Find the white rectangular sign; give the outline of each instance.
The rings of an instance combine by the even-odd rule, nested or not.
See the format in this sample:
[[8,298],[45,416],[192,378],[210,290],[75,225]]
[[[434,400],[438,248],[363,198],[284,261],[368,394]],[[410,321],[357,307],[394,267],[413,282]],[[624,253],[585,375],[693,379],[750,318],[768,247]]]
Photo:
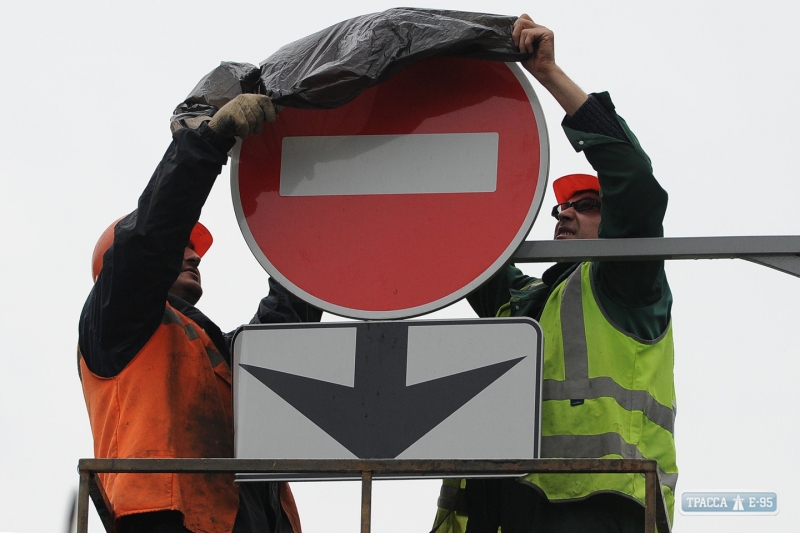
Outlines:
[[496,188],[499,136],[496,132],[476,133],[283,137],[282,144],[280,179],[280,196],[378,195],[397,194],[494,192]]
[[[390,321],[243,326],[235,336],[233,350],[235,457],[254,459],[476,459],[519,460],[539,457],[540,434],[542,336],[538,323],[528,318]],[[239,475],[239,481],[271,479],[316,479],[320,476]]]

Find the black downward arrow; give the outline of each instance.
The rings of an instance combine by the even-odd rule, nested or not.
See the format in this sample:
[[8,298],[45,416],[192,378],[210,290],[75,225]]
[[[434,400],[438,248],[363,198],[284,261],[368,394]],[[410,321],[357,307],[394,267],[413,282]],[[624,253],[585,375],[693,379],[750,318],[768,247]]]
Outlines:
[[407,367],[408,324],[401,321],[357,324],[354,388],[244,364],[240,365],[359,458],[366,459],[396,457],[414,443],[521,361],[523,357],[409,386],[405,386]]

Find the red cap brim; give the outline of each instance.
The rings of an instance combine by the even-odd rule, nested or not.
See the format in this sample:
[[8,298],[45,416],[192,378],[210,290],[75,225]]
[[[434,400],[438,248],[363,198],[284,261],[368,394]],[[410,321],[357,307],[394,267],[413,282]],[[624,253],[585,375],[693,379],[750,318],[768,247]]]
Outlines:
[[553,188],[556,197],[557,203],[561,204],[566,202],[576,194],[581,191],[596,191],[599,195],[600,187],[598,177],[586,174],[571,174],[559,178],[553,182]]
[[197,222],[190,236],[190,243],[193,247],[194,251],[201,257],[206,253],[213,243],[213,238],[209,230],[204,225],[199,222]]
[[[92,276],[95,282],[103,265],[103,257],[105,253],[112,244],[114,236],[114,229],[118,222],[125,217],[121,217],[109,225],[98,240],[95,246],[92,257]],[[213,238],[210,232],[205,226],[198,222],[193,229],[190,238],[190,243],[197,254],[201,257],[206,253],[213,243]]]

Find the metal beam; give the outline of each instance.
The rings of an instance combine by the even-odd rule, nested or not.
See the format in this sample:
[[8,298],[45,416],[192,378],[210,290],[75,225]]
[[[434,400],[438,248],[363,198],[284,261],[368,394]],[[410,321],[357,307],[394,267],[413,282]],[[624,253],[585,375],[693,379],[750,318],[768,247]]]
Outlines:
[[80,459],[78,465],[79,472],[104,473],[155,473],[178,472],[187,473],[220,472],[239,472],[264,473],[285,472],[303,474],[316,474],[320,473],[343,474],[351,473],[359,476],[361,472],[368,471],[374,475],[412,477],[458,477],[474,475],[499,476],[509,472],[533,472],[620,473],[657,471],[657,462],[653,460],[636,459],[552,459],[508,460],[360,459],[283,459],[279,460],[218,458],[183,458],[179,459],[155,458],[136,458],[128,459],[106,458]]
[[524,241],[511,260],[516,263],[551,262],[570,262],[590,260],[625,261],[697,259],[743,259],[800,277],[800,236],[746,236],[742,237],[688,237],[666,238],[610,239],[591,239],[548,241]]

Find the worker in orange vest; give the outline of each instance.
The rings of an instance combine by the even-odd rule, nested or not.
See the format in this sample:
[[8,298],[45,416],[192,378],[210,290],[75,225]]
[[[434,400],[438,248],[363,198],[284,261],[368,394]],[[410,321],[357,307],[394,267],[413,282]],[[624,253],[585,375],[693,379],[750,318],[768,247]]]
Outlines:
[[[94,285],[81,314],[79,328],[79,369],[94,439],[95,456],[124,458],[233,457],[233,429],[229,337],[195,306],[203,292],[198,265],[213,241],[210,232],[198,221],[201,210],[237,136],[243,139],[262,130],[265,124],[276,120],[273,105],[265,95],[245,94],[236,97],[195,129],[186,127],[174,132],[172,142],[133,211],[112,224],[97,242],[92,261]],[[248,483],[236,486],[232,474],[164,474],[106,474],[99,476],[115,515],[117,531],[133,533],[302,533],[296,507],[287,483]],[[319,321],[322,312],[298,299],[270,279],[270,294],[262,300],[253,323]]]

